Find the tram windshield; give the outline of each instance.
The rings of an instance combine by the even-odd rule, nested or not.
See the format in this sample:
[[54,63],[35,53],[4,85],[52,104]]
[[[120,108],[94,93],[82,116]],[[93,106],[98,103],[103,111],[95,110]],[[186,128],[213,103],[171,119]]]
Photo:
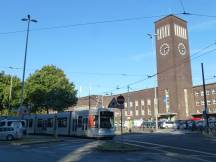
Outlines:
[[100,128],[113,128],[114,126],[114,113],[109,111],[101,111],[100,114]]

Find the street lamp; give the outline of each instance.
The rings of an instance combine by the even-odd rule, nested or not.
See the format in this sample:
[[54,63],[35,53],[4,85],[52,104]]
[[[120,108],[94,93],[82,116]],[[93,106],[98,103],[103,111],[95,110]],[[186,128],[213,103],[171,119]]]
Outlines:
[[20,20],[23,21],[27,21],[28,25],[27,26],[27,30],[26,41],[25,50],[24,63],[23,72],[22,83],[21,96],[20,103],[20,107],[24,106],[23,105],[24,88],[24,84],[25,74],[26,64],[27,50],[28,44],[29,30],[30,22],[32,22],[36,23],[38,21],[34,19],[31,19],[30,15],[27,15],[27,18],[24,18]]
[[[158,105],[157,90],[157,79],[156,82],[154,92],[154,107],[155,121],[156,123],[155,128],[157,132],[158,129]],[[154,51],[154,40],[153,40],[155,36],[156,38],[157,34],[151,34],[149,33],[147,34],[151,40],[152,47],[152,51],[153,55],[155,54]],[[152,78],[154,76],[151,76],[147,75],[148,78]]]

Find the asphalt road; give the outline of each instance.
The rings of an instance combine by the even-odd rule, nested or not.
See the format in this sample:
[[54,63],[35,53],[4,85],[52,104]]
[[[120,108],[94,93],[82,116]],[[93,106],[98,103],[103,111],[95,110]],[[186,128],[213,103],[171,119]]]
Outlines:
[[[0,162],[73,162],[77,161],[86,162],[119,162],[123,161],[130,162],[138,161],[143,162],[185,162],[216,162],[216,148],[215,150],[216,139],[212,139],[204,137],[198,134],[189,134],[174,132],[170,133],[155,133],[135,134],[125,135],[123,138],[123,142],[142,147],[143,151],[127,152],[102,152],[95,150],[96,146],[104,142],[103,140],[86,139],[72,138],[68,138],[63,142],[44,144],[39,144],[18,146],[14,146],[0,143]],[[121,140],[121,138],[117,137],[113,140]]]

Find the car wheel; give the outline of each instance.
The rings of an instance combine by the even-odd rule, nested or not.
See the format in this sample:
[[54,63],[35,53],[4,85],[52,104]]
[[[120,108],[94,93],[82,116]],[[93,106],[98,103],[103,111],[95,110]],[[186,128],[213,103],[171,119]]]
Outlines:
[[10,141],[14,139],[13,135],[7,135],[7,140]]

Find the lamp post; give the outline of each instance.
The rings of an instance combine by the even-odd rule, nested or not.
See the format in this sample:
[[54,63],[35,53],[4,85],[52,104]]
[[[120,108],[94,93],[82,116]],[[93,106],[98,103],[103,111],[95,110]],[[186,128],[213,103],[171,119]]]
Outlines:
[[[158,105],[157,90],[157,79],[156,82],[154,90],[154,107],[155,121],[156,125],[155,126],[155,130],[158,131]],[[151,34],[149,33],[147,34],[151,40],[152,47],[152,51],[153,55],[155,54],[154,51],[154,42],[153,38],[157,36],[157,34]],[[153,76],[148,76],[150,78]]]
[[27,21],[27,31],[26,40],[25,49],[24,64],[23,70],[22,83],[21,96],[20,103],[20,107],[24,106],[23,105],[24,87],[25,72],[26,66],[26,62],[27,52],[28,42],[29,32],[30,22],[32,22],[36,23],[38,21],[34,19],[31,19],[30,15],[27,15],[27,18],[24,18],[20,20],[23,21]]
[[[13,80],[13,76],[11,75],[10,79],[10,83],[9,96],[9,110],[7,111],[10,111],[11,107],[11,100],[12,92]],[[8,67],[11,69],[13,69],[13,67]]]

